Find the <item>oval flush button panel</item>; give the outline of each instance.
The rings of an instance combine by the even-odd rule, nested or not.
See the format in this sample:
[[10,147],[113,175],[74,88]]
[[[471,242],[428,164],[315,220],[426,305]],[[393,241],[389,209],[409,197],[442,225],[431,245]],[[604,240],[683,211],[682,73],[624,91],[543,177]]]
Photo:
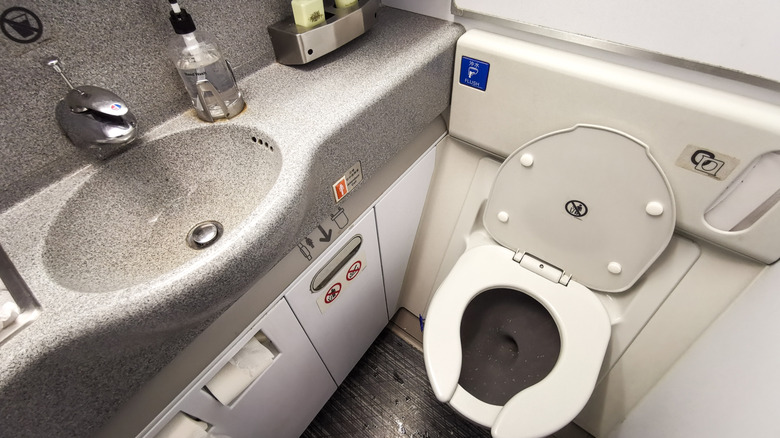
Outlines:
[[733,232],[746,230],[773,208],[780,200],[780,151],[773,151],[760,156],[749,165],[746,170],[735,179],[707,210],[704,216],[706,222],[711,226],[720,230]]

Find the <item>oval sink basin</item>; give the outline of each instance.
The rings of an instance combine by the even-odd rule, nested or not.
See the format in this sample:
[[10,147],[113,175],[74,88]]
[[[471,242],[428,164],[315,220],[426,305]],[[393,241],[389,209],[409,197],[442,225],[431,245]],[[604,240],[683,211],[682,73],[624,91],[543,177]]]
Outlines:
[[[73,290],[88,292],[106,292],[121,289],[151,280],[174,269],[209,249],[197,249],[188,244],[188,233],[197,225],[207,221],[215,221],[221,225],[220,235],[222,240],[237,230],[240,224],[264,199],[280,173],[282,160],[278,147],[259,131],[239,126],[212,126],[175,134],[140,145],[110,160],[71,197],[55,219],[48,233],[43,258],[50,275],[59,284]],[[196,240],[214,236],[196,229]]]

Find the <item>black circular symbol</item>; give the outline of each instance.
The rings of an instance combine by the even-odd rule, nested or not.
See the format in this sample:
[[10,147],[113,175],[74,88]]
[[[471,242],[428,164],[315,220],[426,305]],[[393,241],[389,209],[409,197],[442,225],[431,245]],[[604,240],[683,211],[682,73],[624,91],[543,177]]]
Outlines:
[[711,152],[704,150],[696,150],[691,157],[691,162],[695,165],[699,165],[703,160],[708,159],[714,159],[715,155]]
[[567,212],[572,216],[579,218],[584,216],[588,213],[588,209],[586,205],[582,202],[577,200],[571,200],[566,203],[565,208]]
[[43,26],[41,21],[37,15],[28,9],[21,7],[12,7],[3,11],[0,15],[0,29],[5,36],[15,42],[25,44],[31,43],[36,41],[42,36],[43,30]]

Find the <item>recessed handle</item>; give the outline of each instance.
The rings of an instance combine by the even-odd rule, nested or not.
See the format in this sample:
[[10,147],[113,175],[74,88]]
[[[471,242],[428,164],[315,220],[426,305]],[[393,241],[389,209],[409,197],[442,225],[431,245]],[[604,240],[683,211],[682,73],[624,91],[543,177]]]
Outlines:
[[356,235],[341,248],[338,252],[314,277],[311,284],[311,289],[312,293],[316,293],[328,284],[332,279],[359,250],[362,243],[362,236]]

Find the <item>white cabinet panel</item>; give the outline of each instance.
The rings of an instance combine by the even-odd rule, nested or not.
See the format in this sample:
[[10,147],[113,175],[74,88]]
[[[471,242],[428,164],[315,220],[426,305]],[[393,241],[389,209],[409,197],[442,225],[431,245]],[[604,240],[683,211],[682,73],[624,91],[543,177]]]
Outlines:
[[[337,384],[341,383],[388,322],[378,246],[374,213],[371,209],[334,243],[328,251],[318,258],[317,262],[287,290],[285,297]],[[312,280],[325,265],[331,266],[332,277],[318,282],[324,286],[316,292],[312,292]],[[339,251],[357,234],[363,239],[358,249],[349,254]]]
[[382,260],[388,315],[391,319],[398,309],[398,300],[404,277],[433,172],[435,161],[435,148],[432,148],[415,163],[385,194],[375,206],[377,226]]
[[[245,334],[224,356],[168,413],[146,436],[153,437],[179,411],[210,424],[208,431],[212,436],[228,436],[233,438],[278,437],[298,437],[335,391],[336,386],[286,302],[282,299]],[[271,364],[234,400],[226,407],[203,388],[224,365],[260,330],[273,344],[276,354]]]

